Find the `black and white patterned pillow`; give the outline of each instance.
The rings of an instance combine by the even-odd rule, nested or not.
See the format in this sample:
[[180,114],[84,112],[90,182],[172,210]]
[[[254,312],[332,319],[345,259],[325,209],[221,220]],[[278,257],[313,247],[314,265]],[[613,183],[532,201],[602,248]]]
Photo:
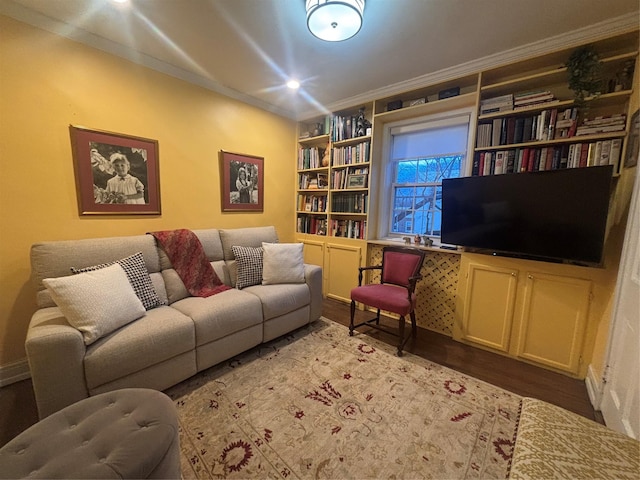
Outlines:
[[158,296],[153,285],[144,261],[143,252],[139,252],[130,256],[117,261],[88,267],[82,268],[71,267],[71,273],[76,274],[98,270],[112,265],[118,262],[125,272],[127,277],[137,296],[147,310],[160,306],[164,304]]
[[254,285],[258,285],[262,283],[263,262],[263,249],[260,247],[256,248],[252,247],[236,246],[232,246],[232,251],[236,259],[237,273],[236,288],[239,289]]

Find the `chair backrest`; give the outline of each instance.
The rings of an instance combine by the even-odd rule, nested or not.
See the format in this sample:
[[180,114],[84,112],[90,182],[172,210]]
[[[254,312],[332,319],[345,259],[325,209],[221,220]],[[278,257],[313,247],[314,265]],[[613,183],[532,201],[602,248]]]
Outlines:
[[387,246],[383,248],[381,283],[389,283],[406,287],[409,285],[409,278],[419,274],[425,257],[425,253],[422,249],[414,248]]

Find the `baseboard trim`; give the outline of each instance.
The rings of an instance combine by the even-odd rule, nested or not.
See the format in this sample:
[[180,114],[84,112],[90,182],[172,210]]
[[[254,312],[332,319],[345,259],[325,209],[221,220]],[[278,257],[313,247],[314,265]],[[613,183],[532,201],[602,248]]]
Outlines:
[[599,379],[597,375],[591,363],[588,367],[587,374],[585,378],[585,382],[589,398],[594,410],[600,410],[600,406],[602,399],[602,390],[603,386],[600,377]]
[[2,387],[30,378],[30,373],[27,359],[25,359],[5,365],[0,365],[0,387]]

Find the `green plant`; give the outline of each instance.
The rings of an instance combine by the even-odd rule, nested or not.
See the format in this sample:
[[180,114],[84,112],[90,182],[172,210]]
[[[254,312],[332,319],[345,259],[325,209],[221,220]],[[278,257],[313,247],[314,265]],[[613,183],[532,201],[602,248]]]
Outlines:
[[574,92],[574,101],[577,107],[584,107],[586,103],[585,98],[591,96],[596,96],[600,94],[602,90],[602,63],[596,50],[592,45],[588,45],[579,48],[572,52],[564,66],[567,68],[569,88]]

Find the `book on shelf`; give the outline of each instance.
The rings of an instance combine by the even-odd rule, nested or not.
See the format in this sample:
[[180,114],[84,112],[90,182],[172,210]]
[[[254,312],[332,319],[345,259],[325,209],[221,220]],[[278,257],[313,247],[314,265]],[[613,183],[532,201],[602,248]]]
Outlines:
[[493,97],[481,100],[480,104],[480,108],[481,114],[493,113],[503,111],[509,111],[513,109],[513,94],[500,95],[502,96]]
[[499,146],[501,137],[502,119],[498,118],[492,120],[492,127],[491,146]]
[[499,151],[495,152],[495,161],[493,169],[494,174],[500,174],[505,173],[503,169],[505,168],[505,151]]
[[476,144],[477,147],[487,147],[491,146],[492,132],[492,123],[482,123],[478,125],[478,132]]
[[493,173],[493,169],[495,154],[495,152],[486,152],[485,154],[483,170],[483,175],[489,175]]
[[614,115],[596,117],[593,119],[589,119],[585,118],[580,126],[577,127],[576,134],[577,136],[620,131],[624,130],[626,126],[626,114],[616,114]]
[[614,166],[614,172],[617,172],[618,168],[622,150],[622,139],[616,138],[617,139],[612,139],[611,144],[611,149],[610,154],[609,163]]
[[506,153],[505,159],[506,165],[503,169],[503,173],[513,173],[515,168],[516,160],[516,150],[511,149],[513,150],[508,150]]
[[547,153],[548,147],[542,147],[540,152],[540,156],[537,170],[540,171],[544,171],[546,168],[546,163]]
[[516,96],[514,98],[514,107],[525,105],[529,105],[528,106],[547,102],[555,99],[554,95],[550,91],[545,93],[541,93],[539,94],[520,97]]

